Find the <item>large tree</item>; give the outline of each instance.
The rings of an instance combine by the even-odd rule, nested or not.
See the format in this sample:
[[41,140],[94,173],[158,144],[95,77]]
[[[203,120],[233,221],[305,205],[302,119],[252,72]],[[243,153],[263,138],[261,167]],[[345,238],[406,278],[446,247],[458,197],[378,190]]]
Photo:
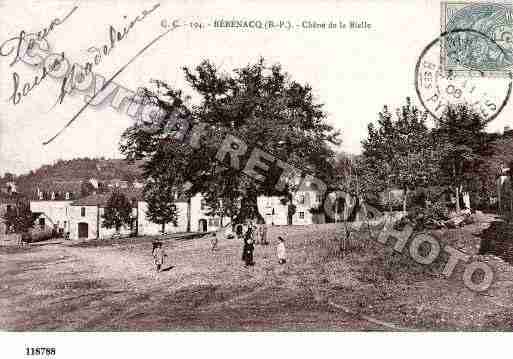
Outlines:
[[[231,213],[240,219],[258,215],[256,201],[257,195],[286,195],[295,189],[296,182],[292,181],[277,189],[275,185],[283,169],[272,159],[268,164],[270,169],[258,180],[243,173],[244,166],[253,149],[257,148],[328,183],[332,181],[332,175],[334,152],[329,144],[339,144],[338,132],[326,123],[326,116],[321,104],[314,99],[311,87],[292,80],[279,65],[268,66],[261,60],[229,73],[219,71],[212,63],[206,60],[194,69],[184,68],[186,81],[193,91],[193,98],[198,99],[194,105],[179,89],[174,89],[162,81],[156,81],[157,89],[143,89],[140,94],[142,102],[156,105],[162,110],[161,114],[137,123],[125,131],[122,137],[121,150],[128,159],[145,159],[144,176],[158,180],[164,177],[179,187],[181,183],[188,183],[188,194],[203,193],[213,205],[218,198],[229,204]],[[216,156],[224,140],[230,135],[237,137],[248,149],[240,158],[240,166],[233,166],[228,155],[220,161]],[[201,123],[205,126],[199,145],[193,146],[182,140],[183,131],[175,132],[169,130],[182,126],[192,127]],[[161,164],[162,157],[173,164],[172,171]],[[234,203],[241,203],[236,211]]]
[[481,115],[466,104],[460,104],[449,106],[437,122],[436,127],[433,131],[433,135],[441,145],[439,147],[441,159],[441,170],[439,180],[450,186],[454,192],[456,199],[456,211],[460,211],[460,197],[463,190],[468,190],[479,175],[479,169],[483,167],[484,161],[484,156],[490,155],[493,151],[490,140],[490,135],[485,132],[487,122]]
[[153,222],[161,225],[161,231],[163,235],[165,232],[165,226],[167,223],[171,223],[176,226],[178,219],[178,210],[175,203],[177,197],[177,193],[173,186],[169,186],[165,181],[152,178],[147,183],[145,186],[145,199],[148,204],[148,206],[146,215],[149,220]]
[[103,219],[102,226],[106,228],[115,228],[117,234],[122,226],[130,226],[132,221],[132,206],[130,201],[124,194],[119,191],[114,191],[109,198],[104,212],[102,216]]
[[406,104],[396,111],[395,120],[386,105],[381,113],[376,126],[371,122],[368,126],[368,137],[362,141],[363,149],[361,168],[363,173],[362,182],[367,185],[369,191],[378,192],[386,190],[390,191],[394,186],[403,190],[403,211],[406,211],[407,197],[409,192],[417,187],[429,185],[435,176],[438,169],[438,155],[435,139],[431,136],[426,124],[427,114],[412,105],[409,98],[406,98]]

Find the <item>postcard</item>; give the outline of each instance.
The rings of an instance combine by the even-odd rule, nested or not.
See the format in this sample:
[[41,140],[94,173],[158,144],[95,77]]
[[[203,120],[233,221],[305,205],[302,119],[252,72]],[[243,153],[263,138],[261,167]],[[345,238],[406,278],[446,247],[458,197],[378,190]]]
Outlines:
[[482,331],[510,333],[513,328],[513,129],[512,125],[513,17],[512,3],[451,1],[200,1],[0,0],[0,336],[6,344],[6,358],[90,358],[211,355],[236,356],[289,355],[298,356],[333,355],[322,350],[342,340],[349,356],[368,350],[378,356],[406,341],[417,349],[429,336],[450,332],[468,332],[467,342],[452,347],[477,355],[475,336]]

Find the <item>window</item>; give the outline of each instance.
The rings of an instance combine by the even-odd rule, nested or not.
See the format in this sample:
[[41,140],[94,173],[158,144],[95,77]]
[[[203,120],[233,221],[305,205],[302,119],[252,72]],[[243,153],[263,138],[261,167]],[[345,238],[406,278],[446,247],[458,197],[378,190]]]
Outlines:
[[300,204],[304,204],[305,202],[305,195],[303,194],[299,196],[299,198],[298,203]]
[[208,208],[206,201],[203,198],[201,201],[201,208],[200,208],[203,212],[203,210],[207,210]]
[[85,217],[86,213],[86,211],[85,207],[82,207],[81,210],[81,216],[84,217]]
[[39,225],[41,229],[44,229],[45,225],[45,219],[43,218],[39,218]]
[[304,212],[299,212],[299,217],[300,219],[304,219]]
[[70,194],[71,193],[67,192],[65,194],[65,199],[68,200],[70,199]]
[[209,226],[213,226],[218,227],[220,224],[220,219],[218,218],[210,218],[208,222]]
[[316,195],[316,203],[321,203],[322,200],[321,195],[322,194],[318,193]]

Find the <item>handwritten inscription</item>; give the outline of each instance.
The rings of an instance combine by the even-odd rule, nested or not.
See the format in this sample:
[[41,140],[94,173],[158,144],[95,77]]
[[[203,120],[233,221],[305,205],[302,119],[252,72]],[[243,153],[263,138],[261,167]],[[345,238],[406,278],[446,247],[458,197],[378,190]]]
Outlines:
[[62,24],[79,8],[76,5],[68,14],[61,19],[57,18],[51,21],[50,25],[37,33],[29,33],[27,34],[25,30],[21,30],[18,36],[13,37],[3,42],[0,46],[0,55],[5,57],[15,53],[14,58],[10,64],[12,66],[22,59],[25,53],[34,46],[36,41],[39,42],[46,39],[51,32],[54,31],[55,27]]
[[[121,41],[125,39],[128,34],[137,23],[142,21],[159,7],[161,4],[156,4],[151,9],[142,11],[141,15],[136,16],[127,26],[123,27],[122,32],[118,31],[113,25],[109,25],[108,31],[109,37],[109,43],[99,47],[93,46],[88,48],[88,52],[93,54],[94,58],[94,62],[87,62],[82,66],[75,64],[71,67],[70,71],[64,76],[58,97],[58,102],[62,103],[66,95],[76,88],[77,88],[77,82],[84,82],[80,80],[90,75],[92,68],[100,63],[102,59],[109,55]],[[128,16],[124,16],[125,20]]]
[[108,25],[108,43],[100,46],[92,46],[87,49],[88,53],[93,55],[93,59],[82,64],[74,63],[73,66],[63,53],[51,53],[47,37],[56,24],[61,24],[75,11],[76,7],[63,19],[55,19],[50,27],[38,33],[30,34],[21,31],[19,36],[9,39],[2,44],[4,56],[15,55],[11,65],[19,61],[35,66],[41,66],[41,72],[29,81],[24,81],[17,72],[12,72],[12,91],[8,101],[15,105],[19,104],[23,98],[27,97],[33,89],[40,85],[45,78],[50,77],[57,79],[62,79],[60,89],[56,103],[62,103],[66,95],[70,93],[75,89],[85,91],[95,87],[96,91],[104,90],[105,79],[100,86],[91,86],[101,82],[92,72],[93,67],[99,64],[106,56],[110,55],[112,51],[120,42],[124,40],[137,23],[143,22],[146,17],[159,8],[161,4],[156,4],[149,9],[144,10],[120,30],[112,25]]

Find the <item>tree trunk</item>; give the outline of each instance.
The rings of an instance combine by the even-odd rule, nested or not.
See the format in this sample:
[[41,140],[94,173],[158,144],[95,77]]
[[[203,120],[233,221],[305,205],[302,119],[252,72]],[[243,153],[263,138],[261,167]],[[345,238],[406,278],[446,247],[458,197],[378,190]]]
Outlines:
[[408,188],[406,188],[404,189],[403,200],[403,205],[402,207],[403,213],[406,213],[407,207],[407,202]]
[[389,188],[388,193],[389,210],[390,214],[392,213],[392,208],[391,193],[391,188]]
[[187,211],[187,232],[191,232],[191,198],[189,195],[187,202],[188,200]]
[[[460,185],[458,184],[456,184],[456,213],[459,213],[460,211],[460,201],[459,203],[460,195]],[[456,165],[453,161],[453,177],[455,181],[457,181],[456,172]]]
[[459,185],[457,186],[456,187],[456,212],[459,213],[460,211],[460,189]]
[[252,219],[257,220],[258,223],[262,223],[264,222],[263,218],[258,211],[257,202],[257,197],[256,193],[249,193],[246,197],[242,198],[241,203],[241,209],[238,218],[238,223],[243,223],[247,219]]

